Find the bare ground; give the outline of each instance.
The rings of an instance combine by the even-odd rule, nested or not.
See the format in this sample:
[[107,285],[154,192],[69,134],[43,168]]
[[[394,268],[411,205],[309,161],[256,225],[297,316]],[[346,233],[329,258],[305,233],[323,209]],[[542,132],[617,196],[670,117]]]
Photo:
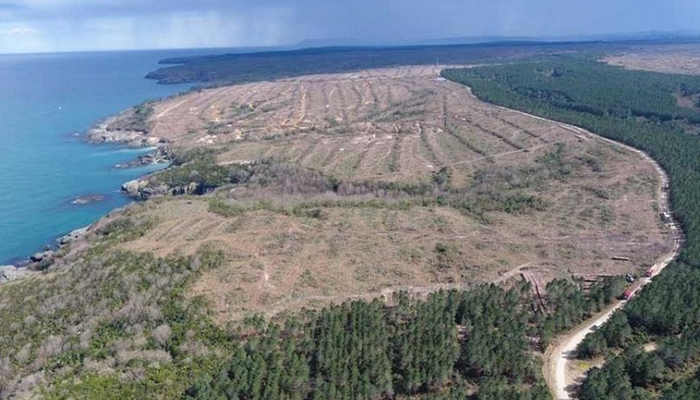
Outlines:
[[[207,90],[155,104],[150,133],[180,148],[207,147],[219,149],[219,163],[251,162],[268,156],[349,182],[432,183],[435,173],[445,166],[450,173],[451,185],[471,197],[484,193],[520,193],[537,196],[547,204],[546,210],[520,213],[489,212],[483,220],[448,207],[324,207],[322,219],[257,208],[229,218],[208,212],[208,197],[169,200],[134,206],[130,213],[156,217],[157,225],[142,238],[122,245],[129,249],[167,255],[175,250],[189,255],[202,245],[211,242],[227,253],[227,264],[201,278],[192,293],[206,295],[216,307],[222,321],[238,319],[250,312],[273,313],[357,297],[382,295],[397,289],[427,290],[468,285],[521,276],[544,285],[549,279],[574,274],[620,274],[642,270],[673,245],[661,224],[655,207],[658,178],[653,166],[637,154],[554,123],[480,102],[464,86],[436,79],[439,70],[433,67],[407,67],[346,74],[312,76]],[[310,199],[288,198],[270,194],[282,209]],[[218,193],[234,205],[242,202],[232,193]],[[558,167],[543,166],[558,153]],[[629,257],[631,262],[612,261],[613,256]],[[440,256],[438,248],[449,248],[449,257]]]
[[696,75],[700,74],[700,44],[675,44],[673,45],[663,45],[645,46],[631,49],[622,54],[607,56],[601,60],[607,63],[633,70],[642,70],[666,73],[670,73],[692,75]]

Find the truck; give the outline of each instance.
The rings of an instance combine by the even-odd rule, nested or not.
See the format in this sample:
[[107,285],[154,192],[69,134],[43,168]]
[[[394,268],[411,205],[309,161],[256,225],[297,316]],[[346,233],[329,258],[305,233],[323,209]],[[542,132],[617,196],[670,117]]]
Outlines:
[[628,289],[624,291],[622,297],[623,295],[624,300],[628,300],[632,297],[633,293],[633,291],[629,289]]

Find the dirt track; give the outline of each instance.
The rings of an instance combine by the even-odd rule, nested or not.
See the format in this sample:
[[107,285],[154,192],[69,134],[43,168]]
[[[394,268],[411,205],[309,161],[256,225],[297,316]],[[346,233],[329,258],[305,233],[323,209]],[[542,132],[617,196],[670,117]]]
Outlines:
[[[560,400],[571,399],[579,380],[585,378],[585,372],[579,373],[572,373],[568,367],[569,362],[575,358],[575,350],[588,334],[592,332],[599,326],[607,322],[614,312],[626,306],[627,301],[620,301],[610,305],[607,309],[580,325],[557,340],[546,352],[544,370],[545,378],[555,399]],[[644,152],[573,126],[562,124],[562,127],[629,150],[638,154],[648,162],[653,164],[660,177],[660,183],[657,196],[661,212],[672,216],[668,198],[669,179],[666,173],[659,164]],[[672,219],[668,223],[673,239],[673,247],[668,253],[664,254],[652,268],[656,276],[677,256],[682,244],[682,234],[676,222]],[[633,293],[637,292],[642,288],[653,281],[653,278],[642,278],[633,289]]]

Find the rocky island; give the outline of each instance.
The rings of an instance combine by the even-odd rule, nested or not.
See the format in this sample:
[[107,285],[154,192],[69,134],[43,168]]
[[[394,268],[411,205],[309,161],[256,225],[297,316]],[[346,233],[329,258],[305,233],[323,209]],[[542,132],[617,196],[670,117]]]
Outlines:
[[89,195],[81,196],[77,197],[71,201],[71,204],[78,205],[85,205],[104,201],[107,197],[105,195],[99,194],[91,194],[93,195]]

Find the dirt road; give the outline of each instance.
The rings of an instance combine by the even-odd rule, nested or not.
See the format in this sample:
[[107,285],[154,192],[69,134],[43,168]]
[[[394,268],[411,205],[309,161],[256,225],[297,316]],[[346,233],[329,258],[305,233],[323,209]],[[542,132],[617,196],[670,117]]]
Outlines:
[[[545,355],[545,377],[555,399],[560,400],[572,399],[572,393],[580,379],[584,378],[587,371],[581,371],[577,374],[569,372],[568,365],[575,357],[575,350],[585,337],[607,321],[614,312],[626,306],[627,301],[618,301],[610,306],[605,310],[568,333],[564,336],[558,339],[557,344],[550,348]],[[675,258],[680,247],[680,240],[675,240],[673,251],[665,256],[662,260],[653,266],[655,276],[662,270]],[[635,291],[637,291],[648,284],[652,282],[653,278],[642,278]]]
[[[556,341],[545,354],[545,363],[544,368],[545,378],[555,399],[560,400],[571,399],[578,380],[584,377],[587,371],[582,371],[578,374],[569,373],[567,366],[575,356],[575,349],[584,339],[587,334],[592,332],[599,326],[605,323],[614,312],[626,306],[627,301],[621,301],[611,305],[605,310],[591,319],[585,322]],[[645,153],[637,149],[594,134],[578,127],[560,123],[561,127],[581,135],[597,140],[601,140],[636,153],[648,162],[653,164],[659,175],[661,182],[659,186],[657,195],[660,213],[671,216],[671,212],[668,197],[669,179],[666,173],[659,164]],[[682,244],[682,235],[677,223],[670,217],[667,222],[673,241],[673,248],[652,267],[655,277],[677,256]],[[653,278],[642,278],[633,291],[637,292],[643,287],[652,282]],[[542,118],[519,112],[538,119]]]

